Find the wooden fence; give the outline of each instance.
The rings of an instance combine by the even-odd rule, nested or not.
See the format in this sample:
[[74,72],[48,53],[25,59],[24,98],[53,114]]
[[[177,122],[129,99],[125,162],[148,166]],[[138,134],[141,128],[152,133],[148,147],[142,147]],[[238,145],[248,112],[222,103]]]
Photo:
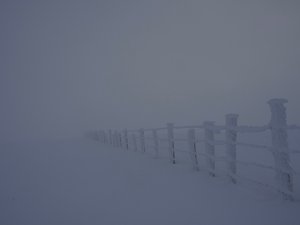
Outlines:
[[[290,163],[290,157],[294,154],[300,154],[299,150],[289,148],[288,139],[288,130],[293,129],[300,130],[300,126],[296,125],[287,125],[286,118],[286,109],[284,105],[288,101],[284,99],[272,99],[268,102],[271,112],[271,118],[269,123],[263,126],[238,126],[238,115],[234,114],[227,114],[225,117],[225,125],[217,125],[213,122],[207,121],[200,125],[186,126],[176,126],[172,123],[167,123],[165,127],[146,129],[131,130],[125,129],[121,131],[113,130],[103,131],[105,130],[91,132],[93,138],[115,147],[121,147],[127,150],[139,151],[143,152],[150,151],[157,157],[165,150],[167,150],[170,163],[177,164],[177,154],[180,152],[188,153],[193,169],[197,170],[201,169],[207,171],[210,176],[214,177],[220,173],[216,168],[216,163],[221,162],[225,163],[225,174],[233,184],[239,181],[245,181],[269,187],[279,192],[287,199],[294,200],[294,176],[299,176],[300,174],[293,169]],[[245,161],[237,159],[237,150],[241,147],[245,147],[262,150],[269,152],[273,159],[273,165],[261,163]],[[275,174],[274,185],[247,178],[239,174],[238,165],[254,167],[270,170]],[[238,134],[247,133],[257,133],[270,131],[270,145],[257,144],[246,143],[238,140]],[[215,148],[218,146],[225,146],[224,156],[217,156]],[[179,130],[183,131],[180,137],[175,137],[174,132]],[[224,136],[223,140],[216,140],[216,134]],[[186,143],[186,148],[181,147],[177,147],[178,143]],[[200,164],[200,157],[204,158],[204,166]],[[201,138],[197,133],[200,129],[202,132]],[[166,148],[163,147],[163,143],[167,144]],[[183,132],[186,135],[182,136]]]

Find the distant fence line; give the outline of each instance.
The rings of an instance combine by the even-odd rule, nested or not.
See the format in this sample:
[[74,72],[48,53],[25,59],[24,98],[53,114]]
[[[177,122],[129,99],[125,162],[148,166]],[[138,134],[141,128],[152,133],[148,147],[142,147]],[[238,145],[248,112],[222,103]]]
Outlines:
[[[167,123],[166,127],[132,130],[125,129],[121,131],[113,130],[104,131],[104,130],[90,132],[89,136],[104,143],[117,147],[121,147],[128,150],[131,148],[135,151],[139,150],[144,153],[146,149],[145,139],[151,141],[155,156],[159,158],[160,146],[160,142],[166,142],[168,146],[169,159],[172,164],[176,164],[176,152],[181,150],[176,148],[176,142],[186,142],[192,165],[195,170],[199,170],[199,155],[206,158],[205,170],[207,170],[210,176],[214,177],[217,173],[215,165],[217,161],[222,161],[226,163],[226,173],[232,183],[236,183],[239,180],[246,180],[270,187],[280,192],[286,198],[290,200],[294,199],[293,177],[300,174],[294,171],[290,164],[290,154],[300,154],[298,149],[290,149],[288,143],[288,136],[287,131],[290,129],[300,130],[300,126],[296,125],[287,125],[286,116],[286,109],[284,105],[288,101],[284,99],[272,99],[268,101],[271,112],[271,118],[269,124],[262,126],[238,126],[238,114],[227,114],[225,117],[225,125],[220,126],[210,121],[205,121],[202,125],[186,126],[176,126],[172,123]],[[245,178],[239,175],[237,169],[238,164],[257,167],[271,170],[275,172],[275,180],[277,185],[273,186]],[[237,147],[240,146],[263,149],[270,152],[274,159],[274,165],[266,165],[261,163],[249,162],[245,162],[237,159]],[[239,142],[237,139],[237,133],[255,133],[269,131],[271,132],[271,146]],[[174,130],[187,129],[187,138],[174,138]],[[215,146],[220,145],[225,146],[225,157],[215,156]],[[215,140],[215,134],[222,131],[225,131],[225,141],[220,141]],[[203,130],[205,135],[200,139],[195,137],[197,128]],[[197,143],[204,143],[204,151],[198,152]],[[166,131],[166,137],[164,138],[159,136],[160,131]],[[151,137],[145,138],[145,132],[150,133]]]

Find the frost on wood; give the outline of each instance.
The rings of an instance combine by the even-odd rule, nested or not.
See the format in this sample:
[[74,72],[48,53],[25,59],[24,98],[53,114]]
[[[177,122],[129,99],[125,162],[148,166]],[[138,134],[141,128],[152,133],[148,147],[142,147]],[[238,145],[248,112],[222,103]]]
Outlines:
[[167,123],[168,140],[169,150],[169,154],[171,163],[175,164],[175,152],[174,135],[174,127],[173,123]]
[[155,158],[158,158],[158,154],[159,150],[158,141],[157,131],[158,130],[154,129],[152,131],[153,140],[154,144]]
[[[283,99],[271,99],[268,103],[270,107],[271,113],[271,119],[270,124],[272,139],[272,145],[276,171],[276,179],[279,185],[279,189],[287,193],[291,193],[293,190],[293,181],[290,164],[289,165],[290,161],[288,153],[288,143],[287,134],[286,109],[283,103],[287,103],[287,100]],[[289,198],[292,196],[288,196]]]
[[211,176],[215,176],[215,173],[213,172],[215,169],[215,162],[214,158],[215,154],[214,139],[214,129],[213,131],[214,122],[209,121],[205,121],[203,125],[204,125],[205,144],[205,152],[208,156],[206,159],[208,169],[209,173]]
[[114,131],[113,134],[113,145],[114,147],[118,147],[118,135],[117,131]]
[[101,138],[101,142],[104,143],[105,143],[106,139],[105,135],[106,137],[105,132],[106,131],[101,130],[103,131],[100,131]]
[[188,132],[188,145],[189,149],[192,162],[193,166],[193,167],[195,170],[199,170],[198,163],[197,153],[196,146],[195,129],[189,129]]
[[[272,114],[270,123],[263,126],[237,126],[238,115],[234,114],[230,114],[226,115],[226,121],[225,125],[216,125],[212,122],[206,122],[202,125],[190,126],[174,126],[173,123],[168,123],[166,127],[134,130],[129,130],[130,134],[129,137],[126,129],[121,132],[109,130],[108,134],[103,131],[93,131],[88,133],[89,138],[108,143],[116,147],[122,147],[129,150],[129,141],[134,151],[141,150],[141,152],[146,152],[145,137],[145,132],[152,132],[152,138],[147,135],[147,139],[153,140],[153,145],[155,156],[157,158],[160,148],[159,141],[167,141],[169,157],[171,163],[175,164],[176,160],[175,147],[175,141],[188,141],[188,147],[192,163],[194,169],[198,170],[200,161],[198,161],[197,155],[205,156],[207,170],[211,176],[215,176],[215,166],[216,161],[222,161],[226,163],[227,175],[232,183],[236,183],[237,179],[252,180],[245,178],[237,175],[237,163],[275,170],[277,186],[275,187],[272,185],[269,187],[274,188],[290,200],[294,200],[293,185],[293,175],[297,175],[290,166],[289,152],[300,153],[297,150],[289,149],[288,144],[287,129],[299,129],[298,125],[288,126],[286,120],[286,110],[284,105],[287,101],[283,99],[273,99],[268,102]],[[247,147],[263,149],[273,153],[274,160],[274,166],[246,162],[237,160],[236,145]],[[237,142],[237,133],[249,133],[266,131],[271,129],[272,147],[258,144],[253,144]],[[187,139],[179,138],[174,138],[174,129],[189,129]],[[225,145],[226,157],[215,157],[215,145]],[[204,140],[195,140],[195,128],[204,130]],[[225,140],[214,140],[214,133],[225,130]],[[197,143],[204,143],[204,152],[197,152]],[[167,139],[165,136],[158,138],[158,131],[167,131]],[[255,183],[258,183],[268,186],[270,185],[261,183],[251,180]],[[186,152],[186,150],[178,149],[178,151]]]
[[122,147],[123,143],[122,136],[121,132],[118,132],[118,138],[120,147]]
[[136,136],[133,132],[132,136],[133,148],[134,151],[137,151],[137,143]]
[[124,146],[126,149],[127,151],[129,149],[128,138],[128,132],[126,128],[123,132],[124,134],[124,145],[126,146]]
[[145,150],[145,142],[144,129],[140,129],[139,131],[140,137],[140,143],[141,151],[144,152],[145,152],[146,148]]
[[113,131],[109,130],[109,135],[108,133],[109,137],[108,136],[109,140],[109,144],[112,145],[113,144],[112,139],[112,132]]
[[226,153],[228,160],[228,168],[229,176],[230,176],[233,183],[236,183],[236,179],[230,174],[235,175],[236,173],[236,143],[235,145],[237,138],[237,131],[236,131],[238,115],[236,114],[227,114],[226,117],[226,133],[225,131],[226,139]]

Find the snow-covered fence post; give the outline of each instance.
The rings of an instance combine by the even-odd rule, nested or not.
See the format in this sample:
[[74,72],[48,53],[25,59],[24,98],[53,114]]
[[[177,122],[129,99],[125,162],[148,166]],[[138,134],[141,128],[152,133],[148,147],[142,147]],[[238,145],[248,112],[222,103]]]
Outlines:
[[293,180],[292,171],[289,163],[290,161],[288,151],[288,140],[286,116],[286,109],[283,103],[287,103],[287,100],[283,99],[272,99],[268,101],[271,112],[271,118],[270,125],[272,140],[272,148],[276,171],[276,178],[279,187],[279,191],[283,193],[288,199],[293,200]]
[[95,139],[97,141],[99,141],[99,131],[96,130],[94,133]]
[[101,129],[99,132],[99,140],[102,144],[103,142],[103,131]]
[[195,129],[189,129],[188,132],[188,145],[193,166],[193,167],[195,170],[199,170],[198,164],[198,160],[196,146],[196,140]]
[[94,132],[94,137],[95,141],[99,141],[99,135],[97,130],[95,131]]
[[106,134],[105,130],[103,130],[103,142],[105,145],[107,141]]
[[119,131],[117,131],[117,138],[118,142],[117,140],[118,146],[118,147],[122,147],[122,133]]
[[117,137],[117,131],[114,131],[113,134],[113,146],[116,147],[118,146],[117,140],[118,142]]
[[103,143],[106,144],[107,143],[106,134],[105,130],[103,130]]
[[111,146],[114,146],[114,133],[112,129],[111,134]]
[[98,133],[99,137],[99,141],[102,142],[103,142],[103,137],[102,130],[99,130]]
[[112,131],[112,146],[116,145],[115,144],[115,134],[113,130]]
[[114,135],[115,143],[115,147],[119,147],[119,135],[118,131],[115,131]]
[[157,130],[155,129],[153,129],[152,132],[154,147],[155,154],[155,158],[158,158],[159,148],[159,146],[157,134]]
[[137,149],[137,143],[136,136],[133,132],[132,137],[133,145],[133,149],[136,153]]
[[228,161],[228,168],[229,176],[232,182],[235,183],[236,183],[236,179],[234,176],[236,173],[236,147],[237,133],[236,126],[237,128],[237,123],[238,115],[236,114],[227,114],[226,117],[226,129],[225,133],[226,139],[226,154]]
[[142,127],[139,131],[140,140],[140,144],[141,150],[143,153],[146,151],[145,146],[145,141],[144,130]]
[[99,141],[103,143],[103,131],[101,129],[99,132]]
[[204,139],[205,143],[204,144],[205,148],[205,152],[207,155],[206,160],[209,173],[210,176],[215,176],[215,158],[214,160],[215,155],[214,136],[214,129],[213,131],[214,122],[209,121],[205,121],[203,125],[204,125]]
[[128,150],[129,150],[128,136],[128,132],[126,128],[123,132],[124,136],[124,143],[123,141],[125,149]]
[[119,147],[123,148],[122,147],[122,133],[120,132],[118,132],[118,135]]
[[112,131],[110,128],[109,133],[109,143],[112,147],[113,143]]
[[116,133],[118,134],[117,139],[118,137],[118,147],[122,148],[122,133],[123,132],[119,131]]
[[176,163],[175,156],[175,152],[174,135],[174,124],[172,123],[167,123],[168,140],[169,152],[170,159],[171,163],[175,164]]

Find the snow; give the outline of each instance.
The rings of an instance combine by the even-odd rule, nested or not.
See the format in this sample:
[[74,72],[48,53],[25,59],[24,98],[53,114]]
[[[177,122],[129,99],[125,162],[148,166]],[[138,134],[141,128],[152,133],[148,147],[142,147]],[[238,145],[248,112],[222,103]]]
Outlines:
[[97,142],[82,138],[51,141],[7,143],[1,143],[0,160],[0,224],[7,225],[74,225],[78,224],[128,225],[218,225],[255,225],[300,225],[300,201],[292,202],[283,200],[278,193],[274,193],[261,189],[255,189],[233,184],[224,179],[210,177],[204,172],[196,172],[190,167],[183,163],[172,165],[167,158],[161,157],[156,159],[151,154],[124,150],[120,148],[112,148]]

